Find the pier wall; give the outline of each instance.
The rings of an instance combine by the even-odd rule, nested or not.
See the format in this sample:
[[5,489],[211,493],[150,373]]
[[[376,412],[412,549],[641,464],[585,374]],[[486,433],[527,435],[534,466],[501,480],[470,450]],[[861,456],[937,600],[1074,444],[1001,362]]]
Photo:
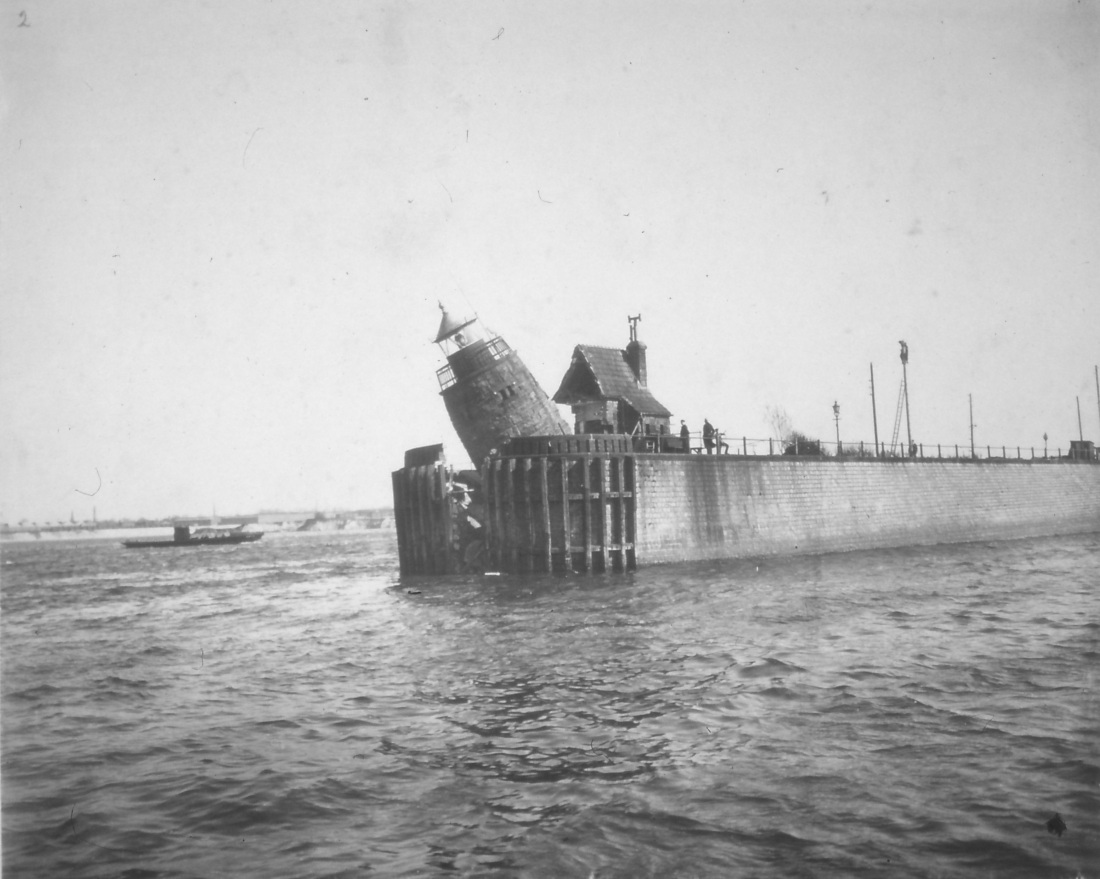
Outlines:
[[1075,463],[1008,463],[791,459],[758,459],[697,455],[684,456],[636,454],[636,564],[818,552],[1100,531],[1100,466]]

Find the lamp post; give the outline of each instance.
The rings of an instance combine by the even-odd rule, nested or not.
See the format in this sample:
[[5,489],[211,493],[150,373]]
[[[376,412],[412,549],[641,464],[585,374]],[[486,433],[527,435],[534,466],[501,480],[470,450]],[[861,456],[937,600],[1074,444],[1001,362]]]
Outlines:
[[1043,435],[1044,445],[1044,456],[1043,454],[1044,460],[1048,455],[1047,449],[1048,435],[1045,431]]
[[839,432],[839,416],[840,408],[838,402],[834,401],[833,408],[834,417],[836,429],[837,455],[839,457],[841,453],[841,446]]

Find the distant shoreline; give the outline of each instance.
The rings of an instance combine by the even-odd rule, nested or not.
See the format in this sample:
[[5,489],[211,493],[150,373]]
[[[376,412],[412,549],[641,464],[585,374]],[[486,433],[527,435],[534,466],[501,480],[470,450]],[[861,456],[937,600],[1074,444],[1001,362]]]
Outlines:
[[[267,533],[308,533],[357,532],[375,530],[394,530],[393,510],[388,509],[326,514],[264,514],[257,516],[218,517],[218,525],[241,524],[254,527]],[[60,540],[119,539],[170,534],[175,524],[183,522],[204,525],[209,524],[208,520],[193,518],[182,518],[129,524],[117,523],[74,523],[70,525],[34,525],[6,526],[0,529],[0,543],[21,543]]]

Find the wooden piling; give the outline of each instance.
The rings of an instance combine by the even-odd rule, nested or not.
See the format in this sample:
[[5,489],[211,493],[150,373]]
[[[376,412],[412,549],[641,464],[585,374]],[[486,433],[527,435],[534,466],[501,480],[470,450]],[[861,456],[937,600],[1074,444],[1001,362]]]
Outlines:
[[571,571],[573,567],[572,558],[570,510],[569,477],[569,460],[563,457],[559,461],[561,472],[562,512],[563,544],[562,542],[563,567],[564,571]]
[[619,456],[615,461],[618,474],[618,503],[617,507],[618,533],[617,537],[619,565],[616,570],[623,571],[627,570],[627,506],[625,501],[626,495],[626,476],[627,460]]
[[540,457],[539,462],[539,483],[541,507],[540,512],[540,520],[542,524],[542,557],[545,571],[550,573],[553,569],[552,560],[552,542],[548,485],[548,461],[547,457]]
[[582,458],[581,463],[583,470],[582,482],[583,500],[583,508],[584,571],[592,571],[593,552],[591,502],[592,497],[590,479],[590,459]]
[[599,499],[601,514],[601,561],[600,570],[605,571],[610,570],[612,566],[610,558],[611,530],[610,524],[612,511],[611,506],[609,460],[605,458],[600,458],[598,467],[600,486],[600,494]]
[[504,481],[505,511],[507,515],[506,531],[502,532],[505,536],[508,549],[508,571],[517,571],[519,550],[518,541],[518,530],[516,520],[515,492],[514,485],[515,459],[509,458],[504,461]]

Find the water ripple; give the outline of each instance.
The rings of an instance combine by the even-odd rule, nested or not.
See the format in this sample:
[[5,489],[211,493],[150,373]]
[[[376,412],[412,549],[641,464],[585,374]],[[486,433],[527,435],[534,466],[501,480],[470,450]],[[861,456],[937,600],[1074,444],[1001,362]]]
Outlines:
[[[397,580],[392,534],[278,536],[225,552],[129,553],[103,540],[6,547],[1,602],[4,874],[88,877],[349,876],[607,877],[1089,875],[1100,855],[1091,827],[1100,808],[1095,665],[1100,624],[1097,536],[657,568],[622,576],[416,579],[414,588]],[[1069,827],[1059,838],[1044,827],[1056,811]]]

